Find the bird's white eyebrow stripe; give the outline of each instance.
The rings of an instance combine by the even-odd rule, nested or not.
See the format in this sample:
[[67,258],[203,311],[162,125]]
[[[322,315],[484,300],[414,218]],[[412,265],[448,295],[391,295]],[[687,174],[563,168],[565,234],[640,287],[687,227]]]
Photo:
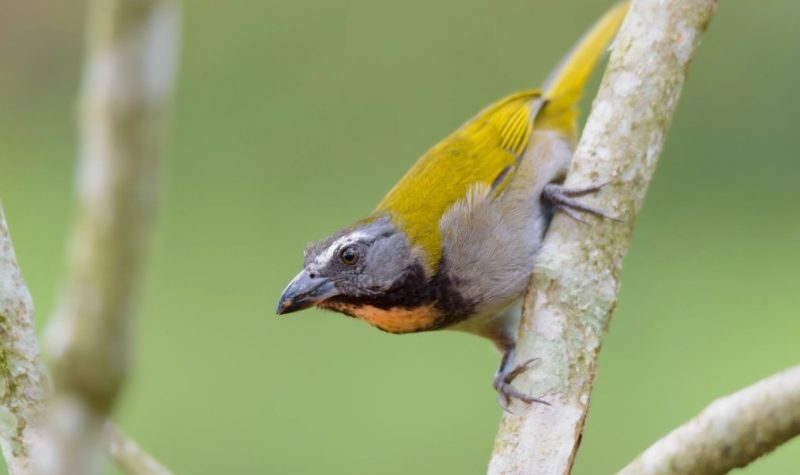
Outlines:
[[329,245],[326,250],[318,255],[314,260],[314,264],[317,266],[323,266],[330,262],[333,257],[334,252],[335,252],[343,246],[350,244],[369,238],[370,235],[361,231],[356,231],[341,237]]

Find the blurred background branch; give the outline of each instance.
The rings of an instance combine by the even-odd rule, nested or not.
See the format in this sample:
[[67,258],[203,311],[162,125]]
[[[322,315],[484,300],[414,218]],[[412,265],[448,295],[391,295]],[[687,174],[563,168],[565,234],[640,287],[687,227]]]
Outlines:
[[106,434],[108,446],[107,449],[109,454],[119,468],[129,475],[171,475],[171,472],[158,461],[145,451],[134,441],[129,438],[114,425],[109,423],[106,429]]
[[157,190],[158,157],[162,152],[166,108],[173,83],[179,30],[179,11],[175,2],[168,0],[93,0],[89,5],[88,50],[84,71],[81,104],[81,134],[78,184],[79,209],[72,236],[68,273],[59,305],[48,330],[48,344],[56,393],[54,425],[56,436],[52,473],[83,475],[97,473],[102,457],[105,424],[129,370],[132,342],[132,323],[136,311],[140,278],[147,260],[148,245],[153,225]]
[[[40,474],[43,470],[53,472],[59,470],[50,461],[52,442],[46,432],[47,403],[52,400],[50,381],[41,363],[34,323],[33,303],[17,262],[4,212],[0,204],[0,444],[8,472],[12,475]],[[117,429],[113,424],[107,423],[105,438],[108,453],[121,469],[132,475],[169,475],[170,472]]]
[[575,188],[601,183],[609,183],[597,196],[592,204],[624,218],[626,223],[593,220],[588,226],[557,213],[547,234],[524,306],[517,351],[517,362],[535,358],[539,363],[520,378],[520,388],[553,404],[518,405],[515,413],[503,415],[489,467],[491,474],[522,473],[567,474],[571,471],[582,436],[597,367],[601,342],[616,304],[622,261],[630,242],[634,225],[666,136],[692,55],[715,9],[715,2],[707,0],[634,0],[620,32],[575,154],[565,185]]
[[770,452],[793,437],[800,435],[800,365],[779,373],[714,402],[694,418],[655,443],[621,471],[618,475],[637,475],[722,474],[747,465],[759,457]]

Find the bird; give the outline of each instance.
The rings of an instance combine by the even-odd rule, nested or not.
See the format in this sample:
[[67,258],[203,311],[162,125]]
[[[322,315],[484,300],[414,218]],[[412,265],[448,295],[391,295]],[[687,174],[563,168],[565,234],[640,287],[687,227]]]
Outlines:
[[606,184],[571,189],[563,184],[578,137],[578,103],[589,77],[618,31],[628,9],[628,1],[616,4],[585,33],[539,88],[514,93],[490,105],[424,154],[365,218],[305,247],[302,271],[285,287],[275,311],[279,316],[315,306],[360,319],[385,332],[400,334],[447,329],[467,332],[489,339],[503,355],[492,382],[501,405],[506,411],[513,400],[548,404],[544,399],[521,392],[511,383],[534,362],[515,363],[516,334],[520,319],[521,301],[533,273],[535,259],[554,213],[560,211],[583,223],[585,214],[617,219],[603,210],[582,202],[580,197],[597,192]]

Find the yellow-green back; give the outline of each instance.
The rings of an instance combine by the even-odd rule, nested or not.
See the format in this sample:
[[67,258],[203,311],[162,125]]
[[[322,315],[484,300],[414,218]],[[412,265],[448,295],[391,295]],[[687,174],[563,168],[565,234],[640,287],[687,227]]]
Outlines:
[[[465,197],[469,188],[478,182],[491,186],[498,177],[513,174],[515,164],[526,148],[533,128],[555,130],[572,139],[576,134],[577,104],[585,84],[607,46],[615,34],[627,11],[628,3],[624,2],[617,5],[602,17],[561,62],[545,83],[544,92],[530,90],[511,95],[489,106],[451,135],[429,150],[393,188],[375,209],[373,216],[388,213],[396,225],[405,232],[412,244],[424,250],[429,271],[436,271],[442,253],[439,223],[441,218],[452,205]],[[502,192],[502,182],[497,191]]]
[[451,205],[464,197],[468,188],[478,182],[491,185],[502,172],[513,165],[527,144],[532,126],[530,120],[532,100],[539,95],[538,91],[532,90],[512,95],[487,108],[425,154],[387,195],[377,207],[375,214],[388,212],[394,221],[407,235],[413,244],[420,246],[426,253],[427,262],[431,270],[435,269],[441,255],[441,238],[438,227],[440,218]]

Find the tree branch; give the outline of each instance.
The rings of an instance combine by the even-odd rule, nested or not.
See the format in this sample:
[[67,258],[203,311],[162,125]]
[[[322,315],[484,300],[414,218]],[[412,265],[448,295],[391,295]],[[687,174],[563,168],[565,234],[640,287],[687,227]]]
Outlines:
[[621,471],[618,475],[667,475],[693,473],[722,474],[739,467],[743,467],[795,436],[800,435],[800,366],[796,366],[752,385],[731,395],[716,400],[694,418],[654,444]]
[[575,154],[566,184],[574,188],[609,182],[592,204],[627,219],[625,223],[596,219],[586,226],[558,213],[549,230],[537,262],[525,303],[519,334],[517,362],[537,358],[538,364],[514,382],[524,391],[547,400],[552,406],[540,404],[515,406],[516,414],[505,414],[501,422],[489,468],[489,473],[534,473],[565,474],[570,472],[580,441],[595,375],[602,338],[616,303],[622,260],[631,239],[634,223],[653,172],[695,48],[715,9],[715,2],[710,0],[634,0],[620,32],[606,72]]
[[79,214],[74,228],[67,281],[61,301],[48,332],[49,351],[54,358],[52,372],[57,392],[54,421],[56,436],[54,471],[63,474],[93,474],[98,470],[103,444],[103,427],[128,372],[131,344],[130,331],[135,310],[138,286],[144,265],[154,216],[157,185],[157,163],[162,147],[166,105],[173,82],[179,23],[179,10],[172,0],[93,0],[90,5],[88,48],[81,102],[82,124],[81,150],[78,174]]
[[25,475],[35,473],[35,458],[40,448],[40,422],[43,412],[45,400],[49,392],[49,382],[40,361],[34,325],[32,300],[22,277],[13,248],[3,210],[0,205],[0,443],[7,466],[11,475]]

